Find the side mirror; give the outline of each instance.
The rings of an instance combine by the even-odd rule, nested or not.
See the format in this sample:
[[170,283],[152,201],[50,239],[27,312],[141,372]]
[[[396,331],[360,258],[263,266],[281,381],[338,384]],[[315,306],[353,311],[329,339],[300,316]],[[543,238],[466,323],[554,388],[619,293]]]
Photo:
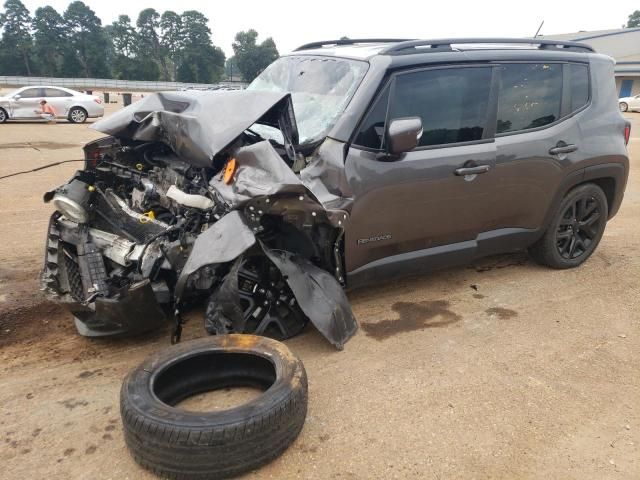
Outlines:
[[418,144],[423,132],[421,118],[417,117],[407,117],[392,120],[387,131],[387,144],[389,153],[394,154],[400,154],[414,149]]
[[19,100],[21,97],[21,95],[17,94],[19,95],[16,95],[12,98],[15,100]]

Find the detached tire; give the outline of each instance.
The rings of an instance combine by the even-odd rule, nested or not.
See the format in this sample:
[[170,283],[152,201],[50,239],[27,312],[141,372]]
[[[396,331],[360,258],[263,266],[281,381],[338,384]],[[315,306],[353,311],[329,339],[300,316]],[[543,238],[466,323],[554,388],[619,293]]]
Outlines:
[[[121,391],[121,413],[126,443],[135,460],[142,466],[165,478],[178,479],[196,479],[227,478],[249,471],[269,462],[281,454],[297,437],[304,424],[307,408],[307,378],[303,363],[281,343],[268,338],[249,335],[221,335],[179,344],[153,355],[126,376]],[[211,412],[192,412],[173,407],[179,402],[195,394],[234,386],[249,386],[264,389],[263,393],[248,403],[226,410]]]

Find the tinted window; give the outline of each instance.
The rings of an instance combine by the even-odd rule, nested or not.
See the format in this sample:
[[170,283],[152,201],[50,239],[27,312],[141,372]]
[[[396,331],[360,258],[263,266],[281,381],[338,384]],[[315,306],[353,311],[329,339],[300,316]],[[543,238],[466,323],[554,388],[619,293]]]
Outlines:
[[67,97],[72,96],[71,94],[62,90],[50,88],[46,88],[45,91],[45,96],[48,97]]
[[389,93],[388,87],[383,94],[379,97],[373,107],[366,116],[360,131],[355,140],[355,144],[366,147],[380,150],[383,146],[383,142],[385,130],[385,122],[386,118]]
[[562,91],[562,64],[510,64],[500,66],[501,78],[501,84],[498,103],[497,126],[497,133],[510,132],[539,127],[552,123],[560,118],[560,114]]
[[19,94],[22,98],[34,98],[43,96],[42,93],[42,89],[38,88],[32,88],[21,91]]
[[569,64],[570,71],[571,89],[571,110],[572,112],[579,109],[588,103],[589,97],[589,75],[587,65]]
[[390,106],[391,110],[390,119],[417,116],[421,118],[424,132],[420,140],[420,146],[427,146],[479,140],[482,136],[487,116],[487,108],[491,78],[491,68],[454,68],[448,69],[429,70],[399,75],[396,79],[393,99]]

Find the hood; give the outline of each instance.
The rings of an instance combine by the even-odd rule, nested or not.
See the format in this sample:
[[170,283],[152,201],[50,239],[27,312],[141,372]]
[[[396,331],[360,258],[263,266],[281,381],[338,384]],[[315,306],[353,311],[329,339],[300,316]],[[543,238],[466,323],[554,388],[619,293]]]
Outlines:
[[255,123],[261,123],[281,129],[285,138],[289,138],[295,145],[298,141],[298,134],[290,94],[278,92],[241,90],[243,91],[210,91],[164,92],[152,94],[108,117],[95,123],[91,128],[118,138],[143,141],[158,141],[166,144],[182,159],[200,167],[210,167],[215,156],[226,149],[247,129]]

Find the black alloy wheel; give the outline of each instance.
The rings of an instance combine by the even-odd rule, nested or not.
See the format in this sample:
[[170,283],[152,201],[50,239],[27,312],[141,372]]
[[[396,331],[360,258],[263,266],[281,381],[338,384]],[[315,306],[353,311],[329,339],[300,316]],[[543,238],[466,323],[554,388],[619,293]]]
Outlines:
[[598,202],[594,196],[582,196],[571,203],[564,211],[556,232],[556,244],[559,254],[566,259],[575,259],[586,253],[593,242],[597,240],[604,224],[605,218]]
[[[216,334],[243,333],[265,336],[278,340],[284,340],[300,334],[306,326],[308,319],[299,306],[289,286],[276,266],[263,255],[257,255],[244,258],[238,272],[238,292],[240,307],[245,323],[244,332],[235,332],[230,321],[225,321],[222,326],[220,320],[212,322]],[[207,318],[214,310],[215,295],[213,295],[207,307]]]
[[576,187],[567,193],[558,206],[543,236],[528,249],[534,260],[543,265],[558,269],[564,269],[577,267],[590,257],[598,245],[603,235],[608,217],[608,205],[607,198],[602,189],[596,184],[588,183]]

